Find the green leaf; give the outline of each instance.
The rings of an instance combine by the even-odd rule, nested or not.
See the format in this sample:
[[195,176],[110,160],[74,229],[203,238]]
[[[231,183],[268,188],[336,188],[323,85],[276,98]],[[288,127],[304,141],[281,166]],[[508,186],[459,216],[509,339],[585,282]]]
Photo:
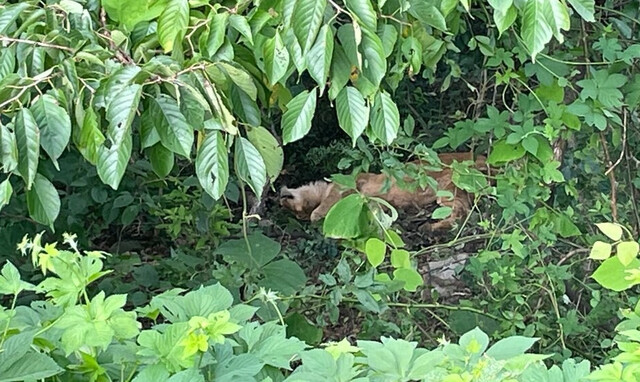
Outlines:
[[229,17],[229,25],[239,32],[243,36],[244,36],[249,44],[253,45],[253,37],[250,25],[245,16],[235,14],[231,14]]
[[5,369],[0,372],[0,382],[26,381],[29,380],[42,380],[61,373],[64,371],[52,358],[44,354],[35,352],[29,352]]
[[568,31],[570,27],[570,19],[568,11],[566,6],[558,0],[548,0],[548,6],[544,8],[546,20],[551,27],[554,36],[558,42],[562,43],[564,40],[563,36],[562,31]]
[[310,345],[318,345],[322,341],[323,335],[322,329],[311,323],[306,317],[299,313],[294,313],[285,318],[285,323],[287,327],[287,337],[294,337],[299,339]]
[[257,97],[257,88],[250,74],[243,69],[224,62],[218,62],[217,66],[221,67],[235,84],[239,88],[251,98],[251,100],[255,101]]
[[520,336],[512,336],[500,340],[494,344],[486,351],[486,355],[498,361],[507,360],[523,354],[535,344],[540,339]]
[[211,17],[210,15],[211,20],[209,24],[209,29],[207,38],[206,43],[206,51],[209,58],[213,57],[220,49],[224,45],[225,36],[227,28],[226,28],[229,17],[229,12],[223,12],[221,13],[214,13]]
[[[7,261],[0,272],[0,294],[10,295],[14,295],[16,296],[23,291],[32,291],[37,290],[35,286],[29,283],[22,281],[18,270],[11,262]],[[0,360],[7,361],[5,357],[0,356]],[[0,363],[0,371],[3,365]]]
[[513,0],[488,0],[488,2],[492,8],[496,11],[503,13],[506,13],[508,10],[513,4]]
[[394,141],[397,135],[400,125],[398,108],[387,92],[381,92],[376,95],[371,112],[371,125],[373,133],[379,140],[388,145]]
[[528,0],[525,4],[522,19],[522,37],[530,52],[531,56],[534,61],[537,54],[543,50],[546,44],[550,41],[553,33],[544,14],[550,13],[548,0]]
[[368,0],[345,0],[345,4],[347,8],[355,17],[355,18],[362,27],[369,30],[371,32],[375,32],[377,29],[377,20],[378,16],[373,8],[372,1]]
[[512,6],[504,12],[494,11],[493,17],[500,36],[514,23],[518,15],[518,13],[515,6]]
[[597,260],[605,260],[609,258],[611,254],[612,250],[612,245],[608,243],[605,243],[601,241],[596,241],[593,245],[589,254],[589,258]]
[[636,284],[636,282],[625,279],[631,274],[626,271],[631,271],[640,268],[640,262],[638,259],[634,259],[628,264],[626,266],[621,263],[618,257],[611,257],[603,262],[592,275],[592,278],[596,280],[601,285],[606,288],[619,292],[627,289]]
[[262,194],[263,188],[266,183],[266,167],[263,159],[259,152],[250,141],[242,137],[241,137],[235,141],[235,153],[236,173],[244,182],[248,184],[259,200]]
[[224,193],[228,184],[229,171],[228,156],[226,147],[221,131],[209,131],[199,149],[195,164],[197,176],[203,189],[213,198],[217,201]]
[[105,138],[100,129],[98,116],[93,109],[90,107],[85,110],[85,113],[80,131],[76,138],[76,134],[74,134],[74,139],[76,146],[85,159],[93,165],[97,163],[99,147],[104,143]]
[[285,145],[298,140],[304,137],[309,132],[316,107],[317,87],[310,92],[305,90],[288,102],[287,107],[287,111],[283,114],[281,123],[283,134],[283,142]]
[[15,133],[11,131],[5,126],[0,123],[0,164],[2,169],[5,173],[12,172],[17,168],[18,164],[18,152],[16,140]]
[[401,249],[394,249],[391,253],[391,263],[394,268],[411,268],[410,254],[407,250]]
[[215,250],[215,254],[222,255],[226,262],[235,262],[239,264],[244,265],[252,269],[260,269],[273,260],[281,252],[281,247],[278,242],[260,233],[253,233],[247,236],[251,251],[248,250],[246,241],[244,239],[226,240]]
[[415,18],[422,23],[430,26],[441,31],[446,32],[447,28],[445,18],[438,8],[433,3],[422,0],[411,0],[410,2],[411,6],[408,12]]
[[8,75],[13,73],[15,69],[16,63],[16,45],[11,45],[11,46],[3,48],[0,54],[0,81]]
[[334,38],[332,30],[328,24],[322,27],[314,44],[306,55],[306,66],[311,76],[316,82],[320,88],[321,95],[324,90],[330,69],[334,47]]
[[154,122],[155,127],[160,137],[163,146],[177,154],[189,159],[194,140],[194,135],[193,128],[188,123],[185,117],[180,110],[178,103],[171,97],[164,94],[159,94],[156,98],[150,99],[149,104],[150,115]]
[[31,217],[37,222],[44,225],[52,226],[60,211],[60,199],[57,191],[53,185],[48,179],[41,175],[37,174],[34,181],[33,186],[27,193],[26,197],[28,210]]
[[618,244],[616,250],[617,248],[617,256],[621,263],[625,266],[629,264],[632,260],[636,259],[638,253],[640,249],[640,245],[634,241],[623,241]]
[[514,145],[506,143],[503,139],[493,145],[492,150],[487,160],[490,165],[495,165],[510,162],[522,158],[525,154],[525,149],[519,144]]
[[107,120],[109,120],[109,126],[107,132],[107,142],[109,147],[104,145],[99,148],[98,153],[97,168],[100,179],[114,189],[117,189],[124,173],[131,155],[132,145],[132,135],[130,129],[131,124],[135,116],[142,91],[142,86],[135,84],[123,88],[107,107]]
[[431,218],[435,220],[439,220],[444,219],[450,216],[453,210],[451,207],[444,206],[436,208],[432,214]]
[[299,43],[304,55],[308,52],[316,38],[317,33],[321,27],[327,2],[326,0],[307,0],[303,1],[296,1],[295,4],[292,15],[292,28],[297,40]]
[[595,0],[567,0],[568,2],[585,21],[590,22],[594,22],[595,20],[594,16],[595,10]]
[[471,354],[482,354],[486,349],[489,343],[489,338],[487,334],[483,332],[480,328],[476,327],[474,329],[464,334],[460,337],[459,344],[465,351]]
[[539,144],[539,143],[535,137],[531,135],[530,135],[525,138],[521,141],[522,146],[525,150],[533,155],[536,155],[538,150]]
[[382,312],[379,304],[372,295],[370,291],[361,289],[355,289],[353,292],[357,299],[364,308],[369,311],[375,313],[380,313]]
[[37,171],[39,159],[40,137],[40,133],[36,122],[30,110],[26,108],[21,108],[16,115],[15,120],[15,131],[18,153],[18,163],[17,168],[25,182],[27,190],[31,189]]
[[105,9],[110,19],[121,22],[123,24],[130,30],[139,22],[152,20],[158,17],[167,5],[168,0],[143,1],[141,0],[134,1],[112,0],[102,0],[101,4]]
[[149,159],[153,170],[159,178],[164,178],[170,173],[173,168],[175,159],[174,157],[174,153],[166,148],[160,144],[157,144],[148,149]]
[[598,223],[596,225],[599,230],[609,238],[614,241],[617,241],[621,239],[623,234],[623,231],[621,226],[615,223]]
[[45,152],[48,154],[55,166],[59,169],[57,160],[63,152],[67,145],[71,134],[71,122],[66,110],[59,106],[56,101],[52,96],[45,94],[38,99],[30,108],[40,131],[40,143]]
[[340,127],[351,137],[353,147],[355,147],[357,139],[361,136],[369,122],[369,118],[370,110],[363,97],[359,91],[353,87],[347,86],[341,90],[336,99],[336,110]]
[[382,79],[385,77],[387,70],[384,48],[383,44],[379,37],[373,32],[367,30],[363,30],[361,49],[362,47],[364,61],[362,71],[364,77],[372,82],[374,87],[380,86]]
[[0,182],[0,210],[1,212],[2,208],[9,204],[10,201],[13,193],[13,189],[9,179],[5,179],[1,184]]
[[404,281],[404,290],[412,292],[416,292],[418,287],[424,284],[422,277],[416,270],[408,268],[400,268],[393,271],[394,280]]
[[368,223],[368,210],[364,199],[358,194],[351,194],[337,202],[328,212],[323,224],[323,231],[326,236],[332,238],[354,238],[360,236],[363,232]]
[[166,53],[173,51],[175,41],[181,42],[186,33],[189,20],[189,5],[188,0],[169,0],[166,7],[159,17],[157,29],[158,40]]
[[307,280],[304,272],[298,264],[288,259],[281,259],[268,264],[261,269],[264,278],[260,281],[259,285],[268,289],[279,292],[283,295],[287,296],[294,295],[304,288]]
[[265,162],[266,172],[270,182],[273,183],[281,173],[284,161],[284,155],[283,150],[274,136],[265,128],[261,126],[260,126],[247,129],[247,137],[252,144],[256,147]]
[[32,5],[25,2],[20,2],[15,4],[7,5],[0,9],[0,35],[5,35],[9,26],[10,28],[23,11],[24,11]]
[[386,247],[385,243],[381,240],[377,238],[371,238],[367,240],[365,247],[365,251],[367,259],[374,268],[379,266],[383,262],[385,257]]
[[264,69],[270,84],[274,85],[284,77],[288,70],[290,59],[289,53],[284,45],[280,34],[276,31],[275,36],[265,42],[263,47]]

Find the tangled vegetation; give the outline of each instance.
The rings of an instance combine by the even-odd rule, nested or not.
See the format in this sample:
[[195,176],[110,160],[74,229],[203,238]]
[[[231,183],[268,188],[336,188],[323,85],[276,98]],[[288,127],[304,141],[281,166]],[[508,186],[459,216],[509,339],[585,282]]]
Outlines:
[[[638,108],[640,101],[640,1],[631,0],[0,0],[0,380],[183,381],[640,381],[640,311],[636,285],[640,283],[638,190],[640,186]],[[453,214],[444,204],[415,214],[397,210],[383,200],[354,193],[340,200],[321,223],[303,223],[279,206],[277,189],[324,178],[354,190],[357,173],[381,172],[400,181],[410,176],[422,187],[438,187],[425,168],[450,170],[455,186],[474,195],[471,211],[448,233],[416,230]],[[470,151],[487,157],[487,174],[464,163],[440,164],[436,153]],[[428,166],[406,164],[416,160]]]

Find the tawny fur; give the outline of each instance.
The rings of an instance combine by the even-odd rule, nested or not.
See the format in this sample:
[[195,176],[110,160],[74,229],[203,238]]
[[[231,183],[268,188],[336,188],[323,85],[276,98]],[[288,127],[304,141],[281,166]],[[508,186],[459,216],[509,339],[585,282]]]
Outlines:
[[[435,179],[438,185],[438,190],[448,191],[453,194],[454,198],[444,198],[436,196],[436,191],[430,187],[423,189],[409,190],[403,189],[396,185],[395,179],[391,179],[391,187],[385,192],[381,192],[388,177],[383,174],[364,173],[359,175],[356,180],[356,187],[358,192],[368,197],[378,197],[386,201],[396,208],[405,209],[422,209],[434,203],[452,208],[452,214],[447,218],[433,224],[426,224],[420,229],[429,230],[439,230],[450,229],[456,220],[468,213],[471,205],[470,194],[456,187],[452,180],[452,170],[446,166],[439,171],[427,171],[428,175]],[[294,212],[298,219],[305,220],[317,221],[325,217],[331,207],[343,197],[354,191],[342,191],[338,185],[322,181],[317,181],[295,189],[283,187],[280,193],[280,205]],[[472,153],[447,153],[439,154],[440,161],[445,165],[449,165],[455,161],[461,162],[474,159]],[[475,167],[481,170],[486,170],[486,157],[478,156],[475,161]],[[407,177],[406,181],[412,181]]]

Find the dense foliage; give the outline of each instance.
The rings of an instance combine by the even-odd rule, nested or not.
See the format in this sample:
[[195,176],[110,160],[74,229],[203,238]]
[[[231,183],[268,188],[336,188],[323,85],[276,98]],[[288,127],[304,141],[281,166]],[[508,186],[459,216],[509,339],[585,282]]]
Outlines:
[[[639,308],[635,285],[640,283],[638,189],[640,185],[638,138],[640,3],[636,0],[92,0],[0,1],[0,257],[10,260],[2,267],[0,326],[0,381],[43,378],[109,380],[351,380],[469,380],[576,381],[590,373],[594,380],[637,380]],[[376,199],[353,194],[334,205],[321,226],[297,222],[275,205],[274,188],[328,177],[350,189],[358,172],[379,170],[401,181],[408,174],[422,187],[437,186],[425,170],[404,164],[416,158],[441,169],[435,152],[470,151],[487,155],[491,170],[485,175],[461,162],[451,165],[455,185],[475,195],[473,211],[445,238],[415,230],[420,224],[449,217],[451,209],[443,206],[411,217]],[[19,247],[32,255],[32,265],[15,251],[15,243],[45,229],[44,240],[53,243],[61,232],[77,233],[65,238],[72,251],[24,239]],[[429,267],[455,258],[447,280]],[[460,337],[457,345],[435,343],[441,337]],[[331,339],[338,343],[322,349],[307,350]],[[111,253],[78,251],[78,245]],[[340,339],[358,339],[357,348]],[[529,349],[543,356],[522,354]]]

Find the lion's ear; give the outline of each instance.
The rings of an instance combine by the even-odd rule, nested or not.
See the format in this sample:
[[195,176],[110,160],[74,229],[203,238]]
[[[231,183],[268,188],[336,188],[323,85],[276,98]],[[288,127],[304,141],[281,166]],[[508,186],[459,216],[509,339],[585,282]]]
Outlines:
[[294,197],[290,190],[285,186],[281,188],[280,193],[280,198],[292,199]]

